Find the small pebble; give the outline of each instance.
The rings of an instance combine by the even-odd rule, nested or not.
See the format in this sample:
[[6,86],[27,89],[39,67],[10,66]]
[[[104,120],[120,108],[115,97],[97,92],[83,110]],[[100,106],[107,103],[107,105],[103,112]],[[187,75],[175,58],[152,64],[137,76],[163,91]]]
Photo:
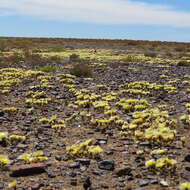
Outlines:
[[139,186],[144,187],[142,186],[147,186],[149,183],[149,181],[147,180],[142,180],[139,182]]
[[169,186],[167,182],[165,180],[161,180],[160,183],[163,187],[168,187]]

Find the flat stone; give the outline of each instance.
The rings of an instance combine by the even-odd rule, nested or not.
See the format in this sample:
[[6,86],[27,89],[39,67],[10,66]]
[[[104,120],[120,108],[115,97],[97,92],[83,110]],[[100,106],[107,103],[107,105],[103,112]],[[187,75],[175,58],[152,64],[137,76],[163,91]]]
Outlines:
[[13,166],[9,168],[10,172],[10,176],[15,177],[26,176],[38,174],[46,172],[45,168],[49,165],[51,164],[49,163],[33,163],[31,164],[27,164],[23,165]]
[[101,176],[102,175],[102,171],[98,170],[94,170],[91,172],[95,175]]
[[116,147],[111,150],[118,152],[122,152],[126,150],[124,147]]
[[149,181],[147,180],[142,180],[139,182],[139,186],[144,187],[142,186],[147,186],[149,183]]
[[77,163],[78,162],[83,165],[90,165],[90,159],[77,159]]
[[99,169],[113,171],[115,167],[115,165],[114,161],[110,160],[102,160],[104,161],[100,161],[98,164]]
[[98,138],[96,139],[98,142],[98,144],[106,144],[107,143],[107,139],[105,138]]
[[117,176],[121,176],[130,175],[132,170],[130,167],[122,167],[124,168],[120,168],[116,170],[116,174]]
[[158,184],[159,180],[158,182],[158,179],[153,179],[149,182],[152,184]]
[[75,162],[73,163],[67,166],[70,168],[79,168],[80,166],[80,162]]
[[168,187],[170,185],[166,182],[168,181],[162,180],[161,179],[160,184],[164,187]]
[[34,190],[38,190],[45,185],[41,184],[36,184],[34,185],[33,185],[31,189]]
[[148,142],[142,142],[138,145],[143,146],[149,146],[152,145]]
[[67,176],[68,175],[71,177],[76,177],[77,175],[77,173],[75,172],[67,172]]
[[29,146],[24,144],[19,144],[18,143],[17,148],[21,149],[25,149]]

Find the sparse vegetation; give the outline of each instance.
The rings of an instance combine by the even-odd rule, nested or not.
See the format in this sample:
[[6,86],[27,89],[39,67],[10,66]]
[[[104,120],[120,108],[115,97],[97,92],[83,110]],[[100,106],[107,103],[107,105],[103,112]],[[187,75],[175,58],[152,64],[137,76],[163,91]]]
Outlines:
[[177,43],[118,40],[48,39],[41,38],[37,39],[13,38],[0,38],[5,45],[0,54],[0,155],[0,175],[2,187],[12,189],[29,189],[34,188],[47,189],[83,189],[83,181],[89,176],[91,183],[91,189],[138,189],[145,184],[145,190],[162,189],[168,190],[173,189],[186,190],[190,189],[188,178],[190,156],[189,151],[190,105],[189,97],[190,89],[189,44]]

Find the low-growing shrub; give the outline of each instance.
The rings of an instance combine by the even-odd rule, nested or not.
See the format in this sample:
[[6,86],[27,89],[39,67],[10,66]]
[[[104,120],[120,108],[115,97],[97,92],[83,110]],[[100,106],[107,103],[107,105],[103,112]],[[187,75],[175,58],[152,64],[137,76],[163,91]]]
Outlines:
[[13,64],[18,64],[23,61],[23,57],[20,53],[16,52],[14,52],[10,57],[11,61],[12,59]]
[[148,51],[150,52],[145,52],[144,54],[145,56],[154,58],[157,57],[157,53],[156,52],[152,52]]
[[130,46],[135,46],[139,44],[137,41],[130,41],[126,44]]
[[57,67],[49,65],[45,65],[47,66],[42,66],[37,68],[38,71],[47,72],[56,72],[57,71]]
[[89,77],[93,75],[92,69],[87,65],[85,64],[79,63],[81,64],[77,64],[75,65],[70,69],[70,73],[73,75],[80,77]]
[[6,50],[6,43],[3,41],[1,41],[0,44],[0,51],[2,52]]
[[177,66],[181,66],[188,67],[190,66],[190,62],[189,62],[186,60],[182,60],[178,62],[177,65]]
[[71,54],[69,57],[69,61],[72,62],[80,62],[80,56],[76,54]]
[[136,55],[130,54],[120,60],[121,62],[126,63],[134,63],[142,60],[141,59],[141,58]]
[[43,66],[46,65],[48,60],[46,60],[48,59],[41,56],[38,54],[31,53],[30,51],[25,51],[24,54],[24,61],[26,65],[28,65],[33,68],[37,66],[35,65],[39,66]]
[[175,51],[178,52],[182,52],[186,51],[186,47],[182,46],[179,46],[175,48]]

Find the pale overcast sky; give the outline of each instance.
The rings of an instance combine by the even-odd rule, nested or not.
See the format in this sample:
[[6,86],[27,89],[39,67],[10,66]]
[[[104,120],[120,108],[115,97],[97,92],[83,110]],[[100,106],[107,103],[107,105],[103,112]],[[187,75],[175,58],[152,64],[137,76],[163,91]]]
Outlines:
[[151,40],[174,41],[183,41],[190,42],[190,1],[186,0],[39,0],[0,0],[0,36],[17,36],[40,37],[66,37],[89,38],[107,38],[128,39]]

